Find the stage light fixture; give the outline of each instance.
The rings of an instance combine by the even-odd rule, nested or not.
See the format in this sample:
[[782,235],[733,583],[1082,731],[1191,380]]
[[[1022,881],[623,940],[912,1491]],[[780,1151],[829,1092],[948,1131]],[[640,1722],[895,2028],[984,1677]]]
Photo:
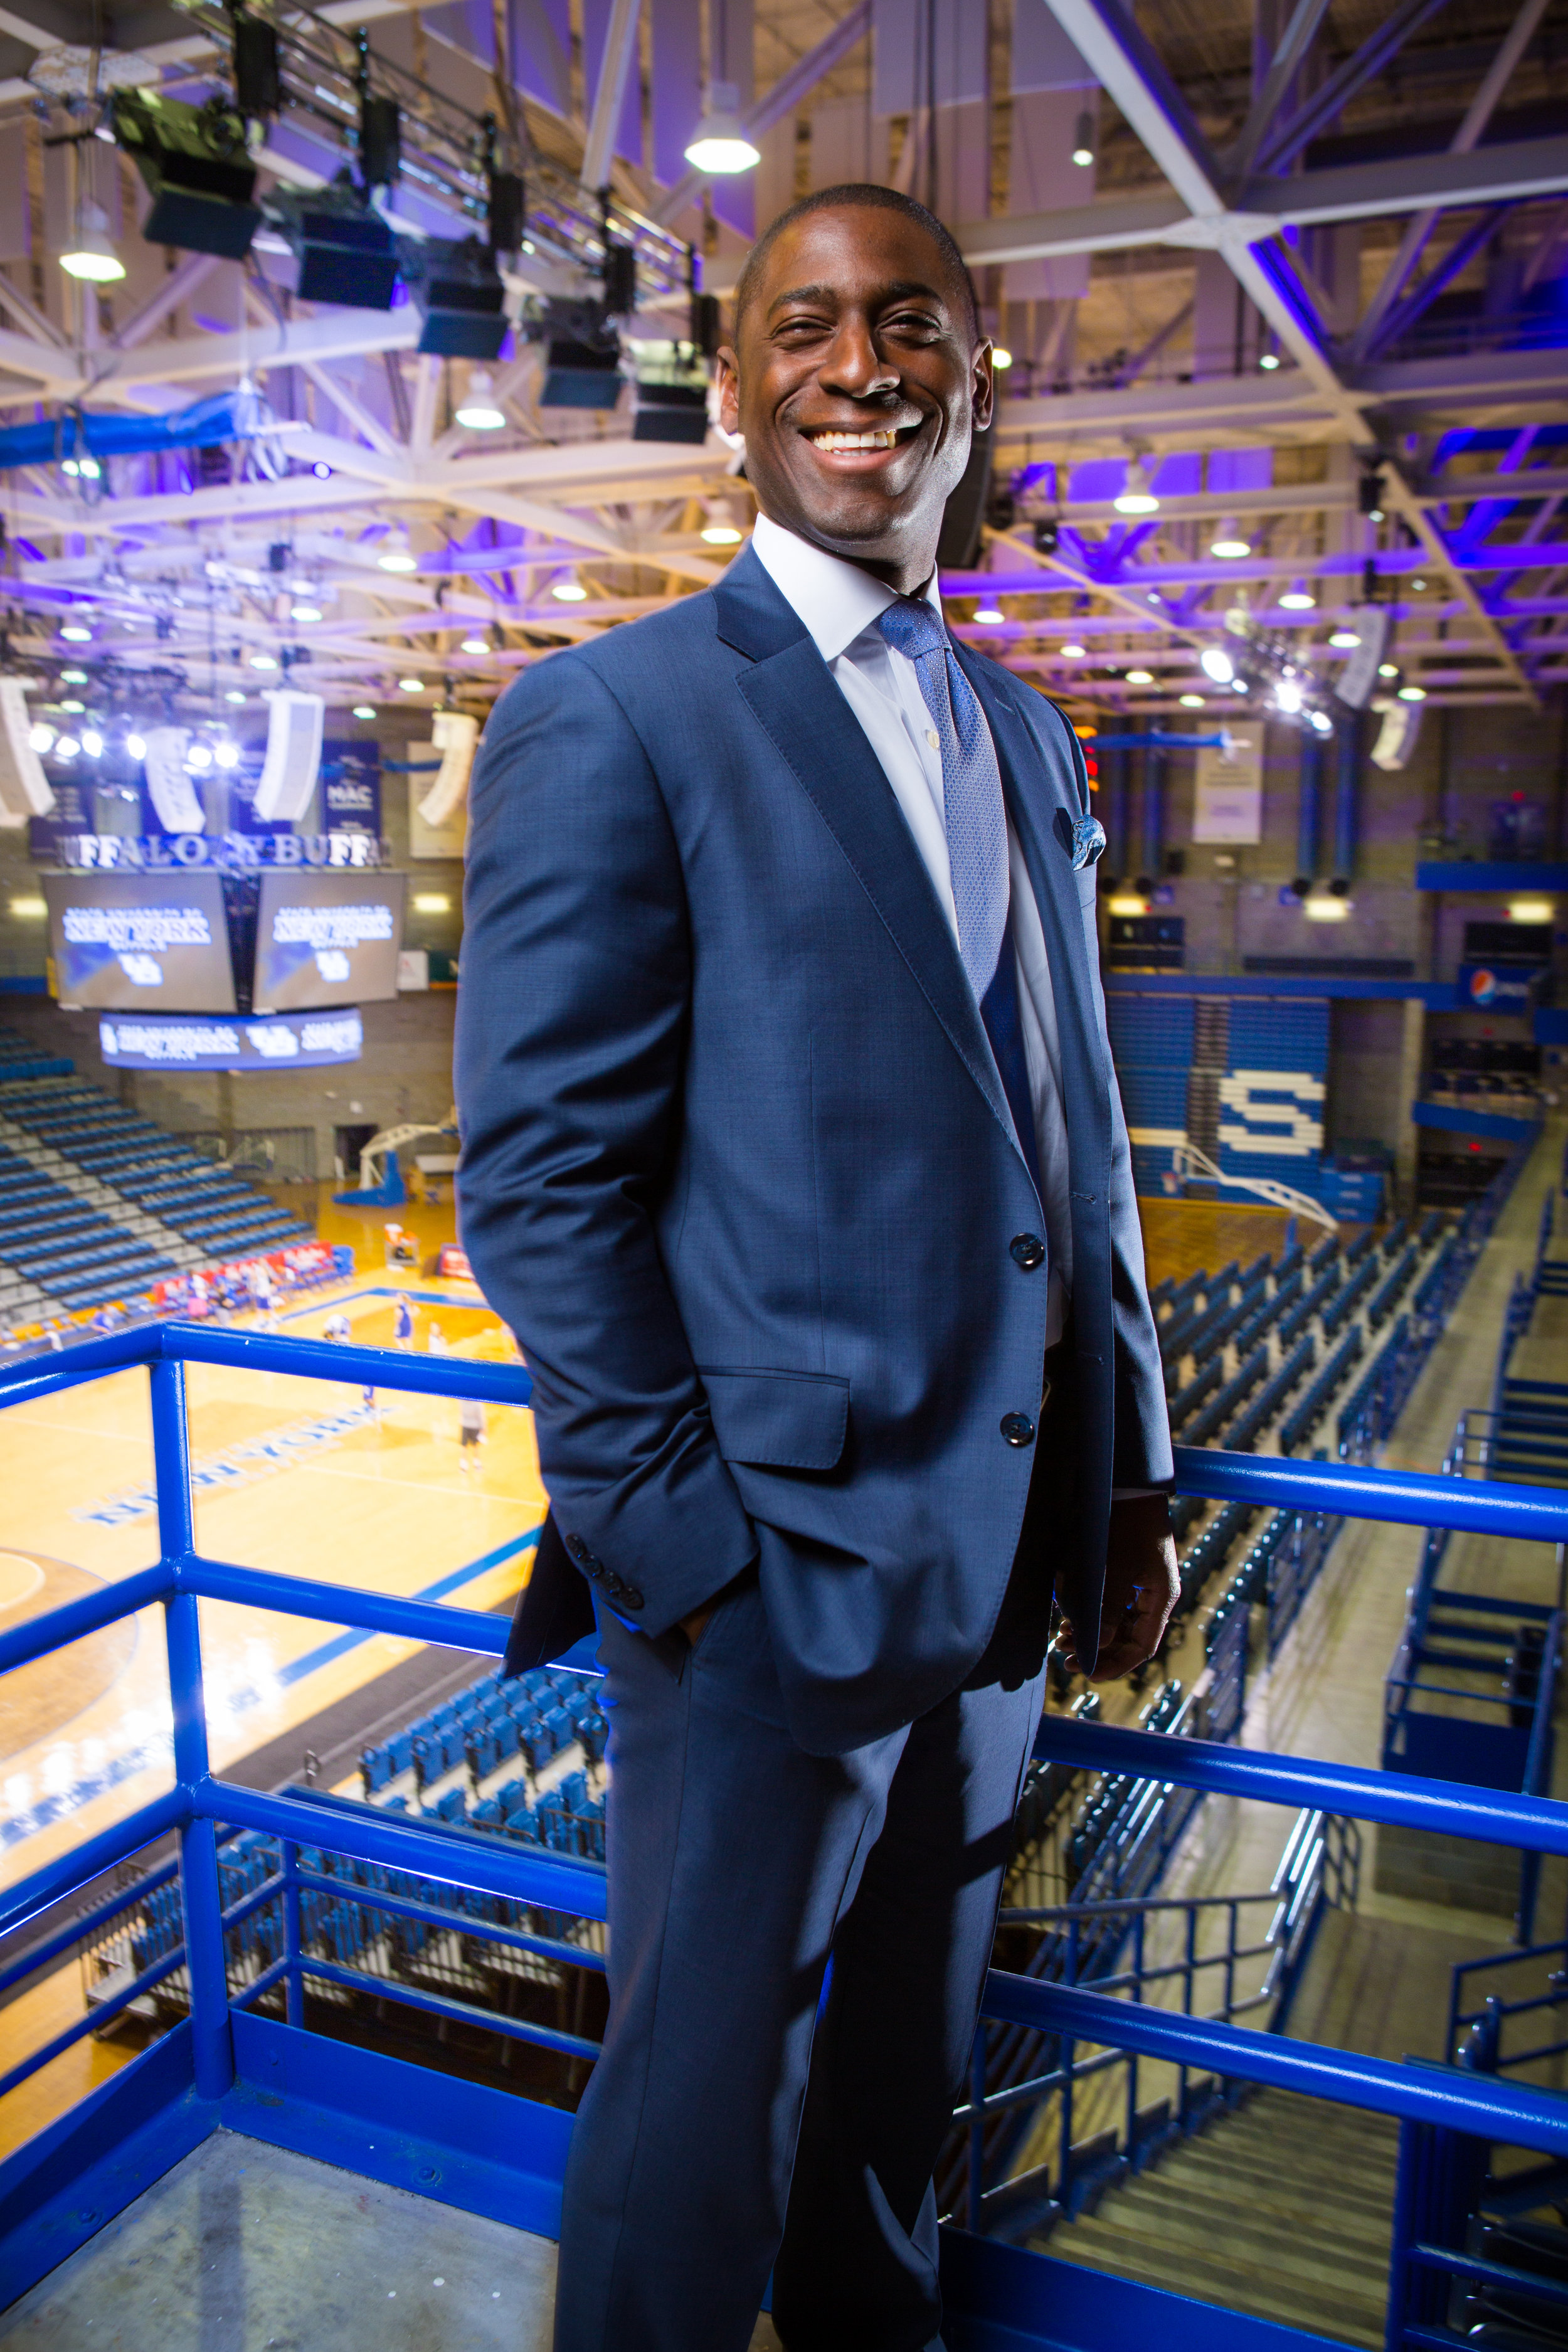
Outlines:
[[44,721],[34,722],[29,730],[29,740],[33,749],[41,754],[48,751],[56,741],[56,730]]
[[[297,293],[300,300],[380,311],[391,309],[398,275],[397,242],[391,227],[368,204],[345,173],[330,187],[306,194],[295,190],[276,189],[268,194],[267,213],[299,260]],[[313,468],[319,477],[329,471],[319,460]]]
[[425,354],[487,362],[498,360],[509,329],[504,313],[505,287],[489,249],[478,236],[460,241],[404,241],[403,272],[412,300],[424,318],[416,350]]
[[1282,609],[1294,612],[1303,612],[1316,609],[1316,596],[1304,579],[1297,578],[1290,589],[1280,594],[1279,603]]
[[524,235],[526,225],[526,201],[524,181],[520,173],[491,168],[488,173],[487,226],[489,246],[493,253],[510,255],[533,250]]
[[740,97],[737,86],[721,80],[710,84],[704,113],[685,152],[685,160],[696,170],[708,174],[731,175],[754,168],[761,162],[761,152],[748,135],[740,117]]
[[247,151],[245,117],[219,97],[198,108],[144,87],[114,91],[110,100],[110,120],[116,142],[132,159],[153,201],[141,232],[146,243],[243,260],[264,217],[254,199],[257,168]]
[[61,735],[55,747],[56,756],[63,760],[73,760],[79,753],[80,745],[77,740],[68,735]]
[[1358,507],[1363,516],[1374,522],[1381,522],[1384,518],[1382,474],[1377,470],[1371,470],[1362,475],[1358,487]]
[[487,370],[476,368],[471,371],[465,397],[455,413],[456,422],[466,429],[473,431],[491,431],[503,428],[507,421],[504,414],[495,402],[492,378]]
[[1223,560],[1241,560],[1251,554],[1250,541],[1242,534],[1234,520],[1226,519],[1210,545],[1210,556]]
[[107,217],[101,207],[89,202],[81,204],[78,229],[70,248],[60,255],[60,268],[78,280],[98,284],[114,283],[126,276],[125,268],[109,238]]
[[198,740],[191,743],[186,753],[185,767],[194,773],[204,773],[215,764],[213,751],[207,744]]
[[709,387],[707,366],[687,344],[668,341],[637,345],[632,436],[634,440],[701,446],[707,438]]
[[1003,345],[997,344],[993,346],[992,362],[994,369],[1000,372],[1005,372],[1012,368],[1015,362],[1013,352]]
[[1310,724],[1317,732],[1325,736],[1331,734],[1333,730],[1333,719],[1327,711],[1321,709],[1313,709],[1310,715]]
[[1300,681],[1290,677],[1282,677],[1277,683],[1275,692],[1276,708],[1285,716],[1299,716],[1302,709],[1304,697]]
[[1234,682],[1236,675],[1235,666],[1231,656],[1224,647],[1215,646],[1203,648],[1200,654],[1200,666],[1207,677],[1216,684],[1228,685]]
[[128,756],[133,761],[139,761],[145,759],[147,747],[145,740],[139,733],[133,732],[126,736],[124,747]]
[[231,739],[223,738],[215,745],[213,754],[216,764],[220,770],[230,771],[237,766],[241,756],[239,748]]
[[1112,501],[1115,511],[1127,516],[1142,516],[1158,511],[1160,502],[1151,487],[1143,460],[1135,455],[1128,463],[1125,488]]
[[1094,164],[1096,157],[1095,125],[1092,110],[1086,109],[1079,112],[1076,124],[1071,159],[1074,164],[1081,168],[1089,168]]

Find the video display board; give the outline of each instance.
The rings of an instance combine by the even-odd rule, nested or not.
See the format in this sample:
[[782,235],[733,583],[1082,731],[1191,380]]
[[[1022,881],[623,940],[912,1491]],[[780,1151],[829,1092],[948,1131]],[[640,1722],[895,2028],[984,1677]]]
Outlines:
[[124,871],[46,874],[42,878],[47,908],[54,995],[66,1007],[233,1013],[237,1006],[221,877],[216,873]]
[[395,997],[403,927],[406,877],[366,868],[264,870],[260,876],[256,933],[253,1003],[257,1013],[359,1003]]

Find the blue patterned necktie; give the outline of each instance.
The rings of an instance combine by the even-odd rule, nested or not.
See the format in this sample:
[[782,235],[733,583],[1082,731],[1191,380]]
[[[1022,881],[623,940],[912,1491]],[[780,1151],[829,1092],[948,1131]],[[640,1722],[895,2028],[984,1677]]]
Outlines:
[[942,771],[944,821],[961,957],[990,1040],[1019,1143],[1037,1192],[1040,1187],[1036,1135],[1021,1026],[1012,934],[1005,806],[995,751],[977,698],[954,656],[939,616],[924,600],[901,598],[880,614],[878,625],[886,643],[911,662],[938,741]]

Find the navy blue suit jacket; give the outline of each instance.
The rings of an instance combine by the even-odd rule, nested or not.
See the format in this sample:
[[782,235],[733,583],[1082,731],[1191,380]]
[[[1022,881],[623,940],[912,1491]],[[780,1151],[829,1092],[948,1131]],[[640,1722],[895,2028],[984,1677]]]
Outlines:
[[[749,550],[713,590],[532,667],[497,703],[474,774],[458,1033],[461,1235],[486,1297],[516,1331],[533,1374],[539,1453],[554,1522],[519,1606],[512,1665],[553,1654],[587,1623],[588,1583],[629,1622],[658,1635],[757,1561],[792,1730],[809,1750],[836,1753],[911,1720],[959,1685],[985,1645],[1013,1564],[1034,1455],[1004,1441],[1004,1418],[1038,1413],[1045,1341],[1047,1276],[1014,1261],[1010,1240],[1045,1225],[953,939],[881,766],[808,634]],[[998,667],[959,650],[986,714],[1044,924],[1058,1011],[1073,1216],[1072,1328],[1081,1431],[1077,1497],[1042,1568],[1079,1628],[1098,1622],[1111,1486],[1158,1486],[1173,1476],[1163,1388],[1097,965],[1093,868],[1071,869],[1072,821],[1089,807],[1082,752],[1056,709]]]

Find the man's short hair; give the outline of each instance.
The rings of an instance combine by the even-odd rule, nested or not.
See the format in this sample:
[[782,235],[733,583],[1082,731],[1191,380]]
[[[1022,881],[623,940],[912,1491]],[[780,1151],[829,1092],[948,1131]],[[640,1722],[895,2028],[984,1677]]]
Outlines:
[[752,247],[742,268],[734,296],[733,330],[738,339],[742,315],[756,292],[770,252],[781,235],[803,218],[821,211],[854,207],[896,212],[918,225],[937,247],[952,284],[957,288],[973,341],[981,339],[978,299],[969,269],[951,232],[938,217],[916,200],[894,189],[873,183],[850,183],[829,187],[799,198],[774,219]]

